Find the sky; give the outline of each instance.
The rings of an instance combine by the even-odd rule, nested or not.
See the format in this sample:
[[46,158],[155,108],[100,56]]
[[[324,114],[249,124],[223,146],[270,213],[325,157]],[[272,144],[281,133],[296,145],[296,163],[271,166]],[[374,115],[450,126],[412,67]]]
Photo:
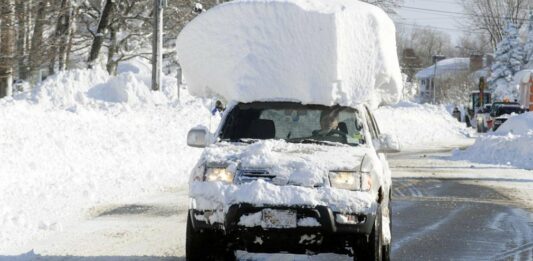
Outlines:
[[454,44],[463,35],[465,28],[461,26],[461,22],[464,21],[464,15],[451,13],[464,13],[462,6],[457,2],[460,0],[403,0],[403,1],[397,15],[393,15],[393,19],[398,25],[402,25],[407,28],[411,28],[415,26],[423,27],[426,26],[432,27],[432,29],[442,31],[450,35]]

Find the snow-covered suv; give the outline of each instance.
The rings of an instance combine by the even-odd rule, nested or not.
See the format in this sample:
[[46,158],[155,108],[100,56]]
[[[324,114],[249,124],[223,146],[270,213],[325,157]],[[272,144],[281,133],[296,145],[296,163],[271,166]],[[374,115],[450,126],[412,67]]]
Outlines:
[[311,254],[321,252],[332,252],[353,255],[355,260],[389,260],[391,249],[390,219],[391,174],[384,153],[399,152],[398,142],[391,136],[381,134],[375,120],[367,107],[362,105],[353,108],[337,106],[307,105],[291,102],[254,102],[250,103],[233,103],[224,113],[220,126],[213,136],[204,128],[193,128],[188,135],[188,146],[206,148],[191,175],[190,184],[190,206],[187,224],[186,250],[187,260],[235,259],[234,250],[269,253],[283,252]]

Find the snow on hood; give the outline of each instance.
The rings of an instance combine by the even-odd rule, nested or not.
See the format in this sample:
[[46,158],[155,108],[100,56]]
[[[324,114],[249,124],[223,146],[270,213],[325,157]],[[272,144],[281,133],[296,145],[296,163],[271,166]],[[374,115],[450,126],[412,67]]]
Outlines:
[[282,100],[297,101],[307,104],[322,104],[327,106],[338,104],[352,107],[361,104],[373,106],[397,103],[402,93],[402,81],[396,48],[395,27],[389,16],[378,7],[354,0],[242,0],[233,1],[219,5],[200,15],[183,29],[177,40],[177,53],[192,94],[203,97],[221,97],[228,101],[238,101],[242,102]]
[[329,146],[309,144],[300,144],[288,143],[284,141],[269,140],[265,141],[260,141],[253,144],[229,143],[225,142],[219,143],[205,149],[202,159],[204,163],[218,165],[222,164],[233,170],[239,169],[266,169],[272,174],[276,175],[275,183],[282,185],[291,184],[310,187],[323,185],[328,176],[329,171],[350,170],[359,170],[362,160],[368,149],[367,147],[336,146]]
[[364,156],[369,149],[365,147],[331,146],[304,144],[294,144],[283,141],[268,140],[257,142],[253,144],[241,144],[222,142],[206,148],[198,164],[225,164],[231,169],[267,169],[278,177],[271,183],[261,180],[254,181],[237,185],[218,182],[204,182],[192,181],[190,188],[190,196],[196,199],[196,209],[222,209],[227,210],[232,204],[247,203],[259,206],[265,205],[288,206],[300,205],[313,207],[319,205],[328,205],[335,211],[342,211],[351,213],[372,211],[372,198],[370,193],[344,190],[323,186],[330,170],[359,170]]

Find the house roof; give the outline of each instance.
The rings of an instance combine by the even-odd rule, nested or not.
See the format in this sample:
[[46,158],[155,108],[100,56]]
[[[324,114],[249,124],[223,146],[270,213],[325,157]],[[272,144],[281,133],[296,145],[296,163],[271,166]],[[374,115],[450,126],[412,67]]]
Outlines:
[[[448,58],[450,59],[445,59],[437,63],[436,73],[437,77],[444,77],[451,76],[455,73],[468,71],[470,68],[470,58]],[[426,78],[430,78],[434,77],[435,73],[435,65],[426,68],[418,72],[415,76],[416,78],[421,79]]]

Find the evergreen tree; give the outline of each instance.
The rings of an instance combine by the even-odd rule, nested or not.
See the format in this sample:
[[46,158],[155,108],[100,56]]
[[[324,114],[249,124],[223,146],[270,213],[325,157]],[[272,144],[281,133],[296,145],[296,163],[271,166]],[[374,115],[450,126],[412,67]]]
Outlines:
[[512,81],[514,74],[521,70],[525,59],[525,54],[519,38],[519,34],[515,24],[508,20],[503,39],[497,46],[495,54],[495,61],[492,67],[492,73],[489,82],[490,89],[494,92],[495,99],[502,99],[506,97],[513,99],[517,97],[517,90],[509,83]]
[[530,11],[529,13],[528,32],[527,36],[527,40],[524,47],[524,50],[526,54],[525,60],[525,64],[527,64],[527,68],[533,68],[533,11]]

